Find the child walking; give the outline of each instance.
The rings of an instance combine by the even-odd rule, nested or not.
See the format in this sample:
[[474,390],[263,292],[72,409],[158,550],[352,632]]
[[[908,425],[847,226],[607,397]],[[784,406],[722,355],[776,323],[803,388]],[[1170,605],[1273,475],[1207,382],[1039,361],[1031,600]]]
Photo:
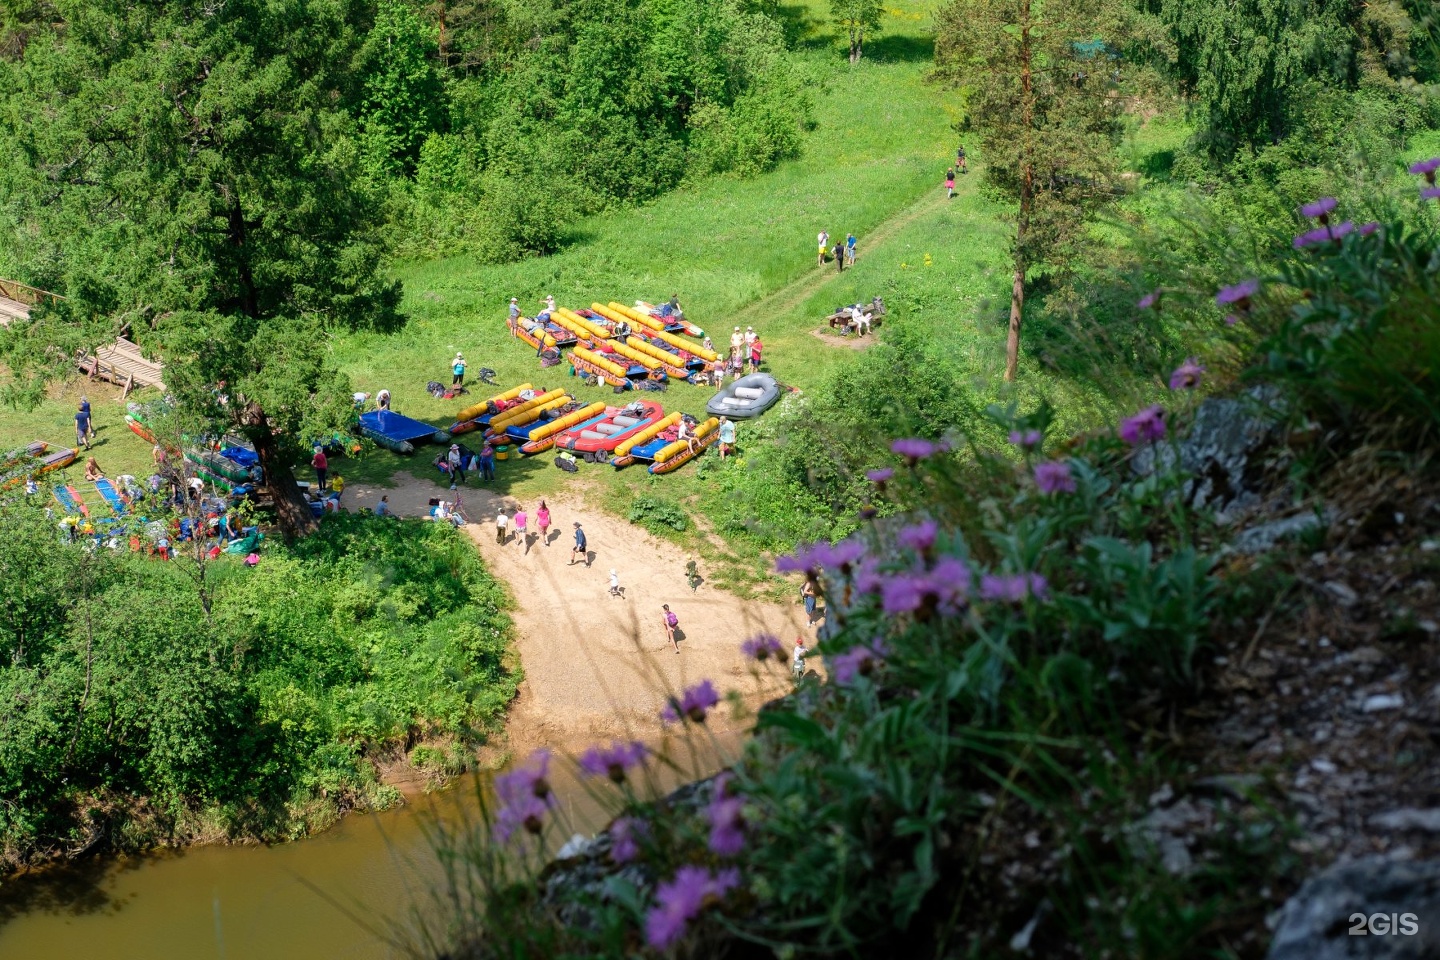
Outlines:
[[623,598],[622,588],[620,587],[618,573],[614,568],[609,571],[609,592],[610,596]]
[[955,174],[953,169],[947,169],[945,184],[947,192],[947,199],[953,199],[954,193]]

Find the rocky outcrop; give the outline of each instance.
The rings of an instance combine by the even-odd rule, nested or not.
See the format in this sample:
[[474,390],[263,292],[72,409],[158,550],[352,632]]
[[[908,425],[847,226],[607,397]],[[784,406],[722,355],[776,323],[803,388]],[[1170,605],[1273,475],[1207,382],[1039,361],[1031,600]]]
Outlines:
[[1336,865],[1308,880],[1280,911],[1268,957],[1272,960],[1415,960],[1440,956],[1440,861],[1408,862],[1382,858],[1373,858]]

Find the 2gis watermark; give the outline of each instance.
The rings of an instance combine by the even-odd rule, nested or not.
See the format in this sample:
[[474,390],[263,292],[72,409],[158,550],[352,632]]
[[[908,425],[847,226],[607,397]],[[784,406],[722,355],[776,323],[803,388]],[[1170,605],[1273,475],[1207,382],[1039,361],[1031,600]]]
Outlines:
[[1349,925],[1348,932],[1350,936],[1413,936],[1419,933],[1420,928],[1417,915],[1413,913],[1382,913],[1366,914],[1357,912],[1350,915],[1348,921]]

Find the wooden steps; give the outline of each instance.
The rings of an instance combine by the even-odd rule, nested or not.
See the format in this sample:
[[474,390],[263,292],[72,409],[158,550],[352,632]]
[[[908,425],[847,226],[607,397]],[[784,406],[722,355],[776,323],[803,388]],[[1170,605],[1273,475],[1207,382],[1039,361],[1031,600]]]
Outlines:
[[92,377],[103,379],[122,386],[125,394],[138,387],[154,386],[164,391],[163,364],[151,361],[143,357],[137,345],[122,337],[112,345],[99,348],[94,355],[82,353],[78,361],[81,371]]
[[0,296],[0,326],[8,326],[13,320],[28,320],[30,315],[30,308],[26,304]]

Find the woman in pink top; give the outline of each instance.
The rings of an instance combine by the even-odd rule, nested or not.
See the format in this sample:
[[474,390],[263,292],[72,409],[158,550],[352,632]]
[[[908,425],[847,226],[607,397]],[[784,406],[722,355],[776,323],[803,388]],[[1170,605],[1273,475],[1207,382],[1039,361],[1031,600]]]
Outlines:
[[525,546],[527,523],[527,516],[523,509],[519,509],[512,520],[517,542]]
[[540,535],[543,543],[548,547],[548,530],[551,521],[549,511],[545,501],[541,500],[535,516]]

